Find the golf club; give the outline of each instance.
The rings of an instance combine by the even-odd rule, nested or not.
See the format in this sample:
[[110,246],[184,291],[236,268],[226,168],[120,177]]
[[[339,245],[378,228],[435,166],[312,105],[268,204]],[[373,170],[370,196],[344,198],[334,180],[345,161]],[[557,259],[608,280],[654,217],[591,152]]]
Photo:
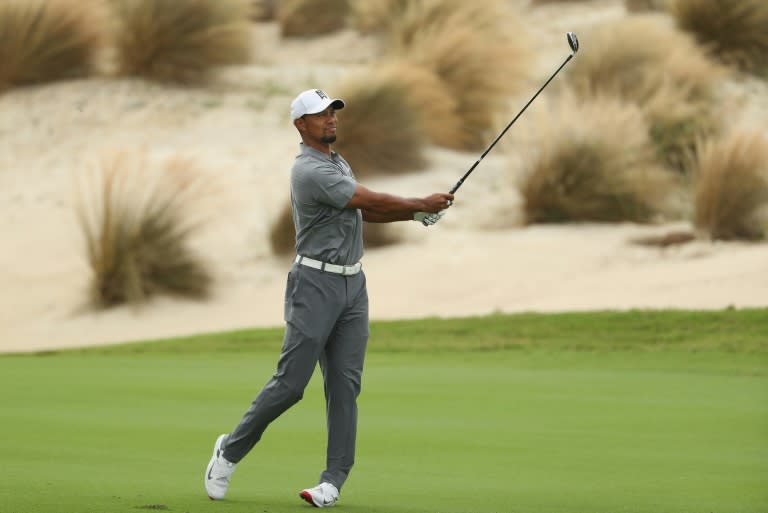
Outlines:
[[507,131],[527,108],[550,82],[573,57],[578,52],[579,46],[579,42],[574,32],[567,32],[566,36],[570,48],[572,52],[528,102],[480,156],[472,166],[453,187],[450,191],[451,194],[455,193],[460,187],[466,179],[473,171]]

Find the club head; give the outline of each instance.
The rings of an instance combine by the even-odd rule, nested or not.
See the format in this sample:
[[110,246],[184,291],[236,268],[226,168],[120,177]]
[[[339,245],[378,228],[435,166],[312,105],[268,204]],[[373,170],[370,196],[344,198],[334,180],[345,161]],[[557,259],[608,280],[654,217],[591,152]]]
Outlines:
[[579,42],[577,36],[572,32],[567,32],[567,35],[566,33],[568,43],[571,49],[573,54],[577,53],[579,49]]

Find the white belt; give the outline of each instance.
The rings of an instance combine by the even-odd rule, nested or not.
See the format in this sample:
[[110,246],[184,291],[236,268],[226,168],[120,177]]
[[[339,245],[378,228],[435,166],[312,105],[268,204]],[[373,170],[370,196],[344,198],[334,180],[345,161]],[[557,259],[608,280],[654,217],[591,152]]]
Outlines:
[[344,275],[354,275],[360,272],[362,266],[361,262],[357,262],[356,264],[347,266],[332,264],[297,255],[295,259],[296,263],[316,269],[327,272]]

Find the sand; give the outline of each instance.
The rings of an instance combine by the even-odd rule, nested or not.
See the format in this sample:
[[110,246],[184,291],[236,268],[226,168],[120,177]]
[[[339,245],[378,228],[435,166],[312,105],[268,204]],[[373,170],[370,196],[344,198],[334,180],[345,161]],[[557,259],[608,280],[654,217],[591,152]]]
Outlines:
[[[298,147],[298,136],[288,120],[288,104],[297,91],[316,86],[330,90],[340,78],[365,68],[375,53],[375,43],[349,30],[309,42],[279,40],[274,24],[257,25],[260,53],[256,64],[224,72],[217,85],[201,90],[170,88],[138,81],[97,78],[12,90],[0,98],[0,352],[33,351],[157,338],[248,327],[282,325],[283,290],[291,258],[272,255],[267,230],[286,202],[289,169]],[[404,243],[367,252],[362,262],[368,280],[372,319],[469,316],[501,312],[694,308],[763,307],[768,305],[768,248],[765,244],[696,242],[665,248],[639,246],[631,242],[638,237],[691,229],[685,221],[651,226],[590,224],[520,227],[520,199],[507,178],[515,153],[505,148],[488,156],[460,192],[456,204],[438,225],[426,229],[414,222],[395,225]],[[116,150],[140,153],[157,160],[174,155],[190,157],[213,181],[209,200],[201,208],[209,222],[196,244],[215,266],[217,282],[213,298],[202,303],[161,297],[138,309],[123,307],[96,313],[84,309],[89,272],[74,211],[74,185],[89,163]],[[564,31],[587,31],[595,24],[624,16],[623,1],[601,1],[538,8],[529,12],[540,51],[531,93],[566,55]],[[429,168],[424,172],[368,180],[365,184],[376,190],[412,196],[447,190],[478,156],[434,147],[427,150]],[[739,106],[731,121],[759,126],[768,116],[768,87],[756,79],[740,78],[723,87]],[[511,100],[512,114],[524,103],[525,95]]]

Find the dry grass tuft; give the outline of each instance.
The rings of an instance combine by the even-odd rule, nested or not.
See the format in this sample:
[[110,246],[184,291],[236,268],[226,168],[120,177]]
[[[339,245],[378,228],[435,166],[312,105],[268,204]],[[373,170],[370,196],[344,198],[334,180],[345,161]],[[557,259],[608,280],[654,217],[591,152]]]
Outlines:
[[456,149],[476,150],[484,147],[492,136],[497,113],[508,111],[506,101],[510,94],[517,92],[528,73],[530,61],[524,25],[505,2],[497,0],[479,0],[471,3],[458,0],[418,0],[411,2],[392,1],[365,9],[358,8],[356,19],[378,18],[381,22],[379,31],[383,38],[382,47],[386,49],[385,54],[399,60],[407,60],[437,76],[450,96],[457,102],[456,109],[462,124],[462,136],[442,143]]
[[694,35],[697,40],[704,45],[724,62],[745,71],[768,77],[768,4],[763,0],[673,0],[671,11],[681,29]]
[[530,0],[531,5],[535,6],[538,5],[558,3],[586,3],[591,0]]
[[614,222],[626,221],[648,222],[664,211],[674,186],[671,176],[656,163],[645,119],[636,107],[611,99],[600,99],[578,104],[566,95],[556,110],[559,114],[540,121],[533,131],[535,139],[527,147],[540,148],[527,156],[520,190],[524,201],[525,224],[535,223],[579,221]]
[[768,217],[765,212],[768,207],[768,141],[762,133],[739,131],[721,139],[704,142],[699,148],[694,186],[694,224],[714,240],[744,239],[749,240],[765,239],[768,228]]
[[17,85],[46,82],[88,75],[95,70],[97,55],[102,46],[101,19],[95,6],[81,6],[74,0],[2,0],[0,6],[0,90]]
[[363,227],[363,236],[364,246],[367,248],[375,248],[384,247],[400,243],[402,238],[394,229],[393,225],[390,223],[365,223]]
[[202,220],[193,218],[192,204],[202,196],[206,182],[188,159],[174,159],[167,162],[161,173],[153,171],[144,157],[119,153],[104,159],[90,170],[86,181],[79,184],[77,199],[77,217],[85,238],[88,261],[92,274],[88,301],[93,308],[101,309],[123,304],[140,305],[155,295],[164,294],[199,299],[208,298],[214,281],[208,265],[190,246],[191,238],[202,225]]
[[473,3],[464,2],[459,0],[369,0],[364,2],[354,2],[352,6],[351,19],[354,26],[363,33],[377,33],[383,35],[389,44],[401,49],[411,49],[425,37],[442,36],[444,31],[461,23],[480,30],[489,30],[495,33],[502,30],[502,25],[511,13],[505,8],[504,3],[498,0],[479,0]]
[[713,112],[715,105],[715,84],[722,76],[723,70],[705,56],[702,50],[685,34],[667,26],[654,17],[634,16],[602,27],[589,35],[590,52],[584,52],[570,71],[570,83],[582,98],[604,95],[613,96],[640,106],[648,118],[652,138],[659,154],[670,167],[685,173],[687,158],[697,138],[717,134],[720,124]]
[[[295,228],[293,222],[291,207],[290,203],[287,203],[270,228],[270,243],[273,253],[280,255],[286,255],[295,254]],[[389,224],[383,223],[365,223],[363,227],[363,240],[365,248],[372,248],[388,246],[399,243],[402,239],[392,228]]]
[[250,19],[255,22],[266,22],[275,20],[277,13],[277,0],[250,0]]
[[342,29],[346,26],[350,10],[349,0],[283,0],[279,5],[277,11],[277,17],[283,37],[312,37],[332,33]]
[[650,125],[650,135],[659,157],[668,167],[684,175],[688,175],[697,140],[715,136],[722,130],[722,124],[712,105],[703,101],[687,101],[688,94],[685,89],[666,84],[645,102],[643,108]]
[[659,11],[664,11],[668,10],[670,0],[625,0],[625,6],[628,13],[636,12]]
[[375,173],[401,173],[422,169],[426,164],[423,153],[425,143],[418,114],[410,105],[406,86],[393,77],[386,75],[375,75],[353,78],[340,87],[340,97],[345,99],[347,105],[338,115],[338,139],[333,147],[349,162],[357,176],[363,176]]
[[577,61],[568,71],[570,75],[569,83],[582,97],[598,94],[606,94],[642,105],[655,95],[662,87],[670,85],[684,91],[686,101],[711,101],[713,87],[722,74],[718,67],[712,63],[688,36],[681,32],[669,27],[656,17],[631,16],[600,27],[586,37],[590,51],[581,53]]
[[631,239],[630,243],[637,245],[649,247],[665,248],[683,245],[696,240],[696,235],[689,231],[672,231],[659,235],[653,235],[638,237]]
[[116,62],[118,74],[139,76],[162,82],[189,84],[201,82],[209,78],[217,67],[250,63],[252,52],[252,31],[247,4],[242,0],[112,0],[118,25],[115,36]]
[[404,99],[417,116],[420,126],[420,132],[424,134],[429,141],[435,144],[448,147],[455,146],[464,140],[465,134],[458,108],[458,102],[450,93],[447,87],[434,72],[419,66],[407,60],[398,60],[383,64],[373,72],[382,81],[401,84],[404,91]]
[[414,0],[368,0],[362,1],[352,2],[350,15],[351,25],[355,27],[358,31],[364,34],[379,33],[385,32],[389,30],[394,20],[401,17],[406,8]]
[[269,234],[270,245],[274,254],[281,255],[285,255],[295,253],[295,237],[296,233],[292,215],[292,211],[290,201],[283,208],[271,226]]

